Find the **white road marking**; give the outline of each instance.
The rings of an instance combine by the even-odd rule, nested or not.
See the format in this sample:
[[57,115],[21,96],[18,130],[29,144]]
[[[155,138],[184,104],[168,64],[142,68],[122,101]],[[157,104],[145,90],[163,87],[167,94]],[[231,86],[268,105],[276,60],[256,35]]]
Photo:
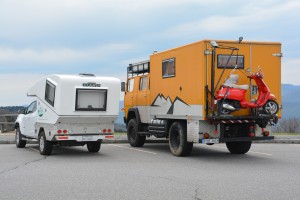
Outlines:
[[[266,153],[253,151],[249,151],[249,153],[260,154],[265,155],[272,156],[273,154]],[[226,147],[216,146],[212,146],[215,147],[224,149],[228,149]]]
[[39,150],[36,149],[32,147],[30,147],[28,148],[34,151],[39,153]]
[[155,155],[158,153],[148,151],[142,150],[135,148],[127,147],[119,145],[113,144],[108,144],[108,145],[117,147],[122,148],[123,148],[131,150],[139,151],[140,152],[147,153]]

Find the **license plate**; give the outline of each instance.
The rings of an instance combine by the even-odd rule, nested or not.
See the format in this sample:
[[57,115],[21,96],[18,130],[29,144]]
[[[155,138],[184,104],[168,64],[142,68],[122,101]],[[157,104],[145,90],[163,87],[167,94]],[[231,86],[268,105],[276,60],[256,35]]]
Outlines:
[[202,139],[202,143],[204,144],[209,143],[219,143],[219,139]]
[[85,141],[94,141],[93,136],[82,136],[82,140]]

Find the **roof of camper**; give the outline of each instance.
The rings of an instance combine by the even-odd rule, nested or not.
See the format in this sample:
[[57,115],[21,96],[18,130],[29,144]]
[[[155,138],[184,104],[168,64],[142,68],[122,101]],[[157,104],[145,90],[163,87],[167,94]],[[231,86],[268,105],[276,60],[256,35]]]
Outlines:
[[[189,46],[192,46],[196,44],[205,43],[210,43],[212,41],[216,41],[218,43],[223,43],[234,44],[234,43],[238,44],[238,40],[217,40],[209,39],[205,39],[195,42],[191,43],[176,47],[161,51],[156,52],[150,55],[150,56],[154,56],[160,53],[161,53],[165,52],[182,48]],[[269,45],[281,45],[281,43],[279,42],[273,42],[255,41],[242,41],[241,44],[252,44]]]
[[90,74],[90,75],[85,74],[85,75],[80,74],[78,75],[69,75],[57,74],[53,74],[51,75],[45,76],[36,82],[33,86],[28,89],[27,95],[30,96],[34,96],[38,94],[39,93],[41,94],[45,92],[43,92],[46,81],[47,80],[53,83],[54,84],[59,84],[63,82],[72,82],[77,83],[81,81],[90,82],[97,81],[101,81],[114,83],[116,84],[120,82],[121,81],[117,78],[113,77],[103,77],[95,76]]

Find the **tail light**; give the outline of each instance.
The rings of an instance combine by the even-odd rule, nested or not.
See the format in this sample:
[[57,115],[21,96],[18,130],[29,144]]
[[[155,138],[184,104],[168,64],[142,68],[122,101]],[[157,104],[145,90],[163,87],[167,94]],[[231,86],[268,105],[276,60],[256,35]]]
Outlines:
[[203,139],[209,139],[210,136],[209,133],[204,133],[203,137],[205,138]]

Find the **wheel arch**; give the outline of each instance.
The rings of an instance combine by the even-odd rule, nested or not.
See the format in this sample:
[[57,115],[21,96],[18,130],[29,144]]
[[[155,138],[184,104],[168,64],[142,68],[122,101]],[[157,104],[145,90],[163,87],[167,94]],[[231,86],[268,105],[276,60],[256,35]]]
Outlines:
[[129,121],[134,118],[136,118],[138,125],[140,131],[141,123],[139,112],[137,107],[133,107],[135,108],[130,108],[128,111],[127,119],[126,122],[126,126],[128,126]]

